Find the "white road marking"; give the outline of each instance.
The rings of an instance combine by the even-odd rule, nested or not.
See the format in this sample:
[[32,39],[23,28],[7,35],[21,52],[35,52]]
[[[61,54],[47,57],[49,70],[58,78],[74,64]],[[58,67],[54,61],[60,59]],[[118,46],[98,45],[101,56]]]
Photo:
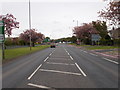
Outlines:
[[49,62],[45,62],[48,64],[53,64],[64,65],[74,65],[76,64],[72,64],[64,63],[59,63]]
[[53,70],[41,69],[39,70],[42,71],[48,72],[59,73],[65,74],[78,75],[82,75],[80,73],[76,73],[68,72],[61,71]]
[[68,57],[69,55],[72,60],[73,60],[72,56],[68,53],[68,51],[64,48],[68,55]]
[[34,87],[46,89],[50,89],[51,88],[46,86],[33,84],[32,83],[28,83],[29,86],[33,86]]
[[49,57],[48,57],[43,61],[46,62]]
[[49,56],[51,56],[53,54],[51,53]]
[[[41,63],[36,70],[28,77],[28,79],[29,81],[38,70],[38,68],[39,70],[42,65]],[[46,61],[49,57],[51,55],[52,55],[55,50],[44,60],[45,63]]]
[[85,50],[80,50],[83,51]]
[[39,66],[28,78],[29,81],[38,70],[39,69],[41,69],[39,68],[43,65],[41,63]]
[[69,52],[68,55],[70,56]]
[[105,58],[102,59],[112,62],[116,64],[120,64],[118,62]]
[[[86,77],[87,76],[79,66],[76,62],[75,64],[80,71],[83,75],[84,76]],[[70,54],[69,55],[72,60],[74,60]],[[86,53],[88,52],[81,50]],[[68,53],[66,49],[64,50]]]
[[72,56],[69,57],[73,60]]
[[83,52],[88,53],[87,51],[83,51]]
[[76,62],[75,64],[81,72],[85,77],[87,76],[79,66]]
[[92,53],[89,53],[94,56],[99,56]]

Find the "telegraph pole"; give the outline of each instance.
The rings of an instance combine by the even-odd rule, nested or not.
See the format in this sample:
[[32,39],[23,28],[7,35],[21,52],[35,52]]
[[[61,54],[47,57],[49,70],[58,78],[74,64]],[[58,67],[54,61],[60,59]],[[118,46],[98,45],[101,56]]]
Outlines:
[[[29,30],[31,31],[31,10],[30,0],[29,1]],[[32,46],[31,43],[31,32],[30,33],[30,51],[32,49],[31,46]]]

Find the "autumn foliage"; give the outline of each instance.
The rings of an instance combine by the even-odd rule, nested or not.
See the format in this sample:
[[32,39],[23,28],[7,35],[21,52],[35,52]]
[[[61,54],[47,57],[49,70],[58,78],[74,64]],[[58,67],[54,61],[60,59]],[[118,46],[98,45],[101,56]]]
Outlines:
[[38,30],[34,29],[30,29],[32,30],[27,29],[27,30],[20,34],[20,38],[25,41],[28,42],[30,42],[30,35],[31,37],[32,44],[34,47],[34,43],[37,42],[41,42],[44,38],[45,36],[43,34],[35,32]]
[[9,36],[12,34],[12,30],[16,28],[19,28],[19,22],[17,22],[15,17],[11,14],[6,14],[8,15],[0,15],[0,20],[3,20],[4,22],[5,30],[5,34]]
[[102,9],[102,10],[97,13],[99,13],[99,17],[101,17],[106,20],[109,20],[111,25],[113,25],[117,27],[118,27],[119,24],[120,26],[120,1],[118,0],[119,1],[114,2],[116,1],[112,1],[107,5],[109,6],[104,9],[106,10]]
[[91,34],[98,34],[99,32],[95,29],[91,23],[87,24],[88,23],[84,23],[82,26],[74,27],[74,30],[73,31],[76,36],[81,39],[87,38],[91,38]]

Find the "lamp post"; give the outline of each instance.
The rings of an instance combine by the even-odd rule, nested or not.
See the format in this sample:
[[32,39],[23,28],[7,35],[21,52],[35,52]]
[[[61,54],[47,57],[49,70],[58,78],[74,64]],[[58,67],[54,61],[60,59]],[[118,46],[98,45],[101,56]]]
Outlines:
[[[80,42],[78,38],[79,37],[75,37],[77,38],[77,44],[80,44]],[[73,20],[74,23],[76,21],[77,23],[77,28],[78,26],[78,20],[77,20]]]
[[[30,0],[29,1],[29,30],[31,30],[31,8],[30,4]],[[30,32],[30,51],[32,49],[31,46],[31,31]]]

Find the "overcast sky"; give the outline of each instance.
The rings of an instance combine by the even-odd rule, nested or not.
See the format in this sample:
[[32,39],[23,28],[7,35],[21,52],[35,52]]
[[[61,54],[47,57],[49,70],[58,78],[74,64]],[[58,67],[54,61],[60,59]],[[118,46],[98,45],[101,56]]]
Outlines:
[[[83,23],[88,23],[92,21],[95,21],[99,19],[98,16],[97,12],[103,9],[107,6],[107,3],[102,0],[31,0],[31,14],[32,24],[32,28],[36,28],[38,31],[36,32],[40,32],[42,33],[46,36],[51,37],[49,38],[55,39],[59,38],[68,37],[72,36],[72,28],[77,25],[77,19],[80,26]],[[15,29],[14,28],[12,37],[17,37],[21,33],[27,29],[29,28],[28,8],[28,4],[29,0],[11,0],[11,2],[8,1],[10,0],[5,0],[1,2],[0,3],[0,7],[3,7],[1,8],[0,9],[0,15],[1,13],[4,15],[8,13],[12,14],[18,19],[16,20],[20,22],[20,27],[19,29]],[[75,22],[72,21],[75,20]]]

